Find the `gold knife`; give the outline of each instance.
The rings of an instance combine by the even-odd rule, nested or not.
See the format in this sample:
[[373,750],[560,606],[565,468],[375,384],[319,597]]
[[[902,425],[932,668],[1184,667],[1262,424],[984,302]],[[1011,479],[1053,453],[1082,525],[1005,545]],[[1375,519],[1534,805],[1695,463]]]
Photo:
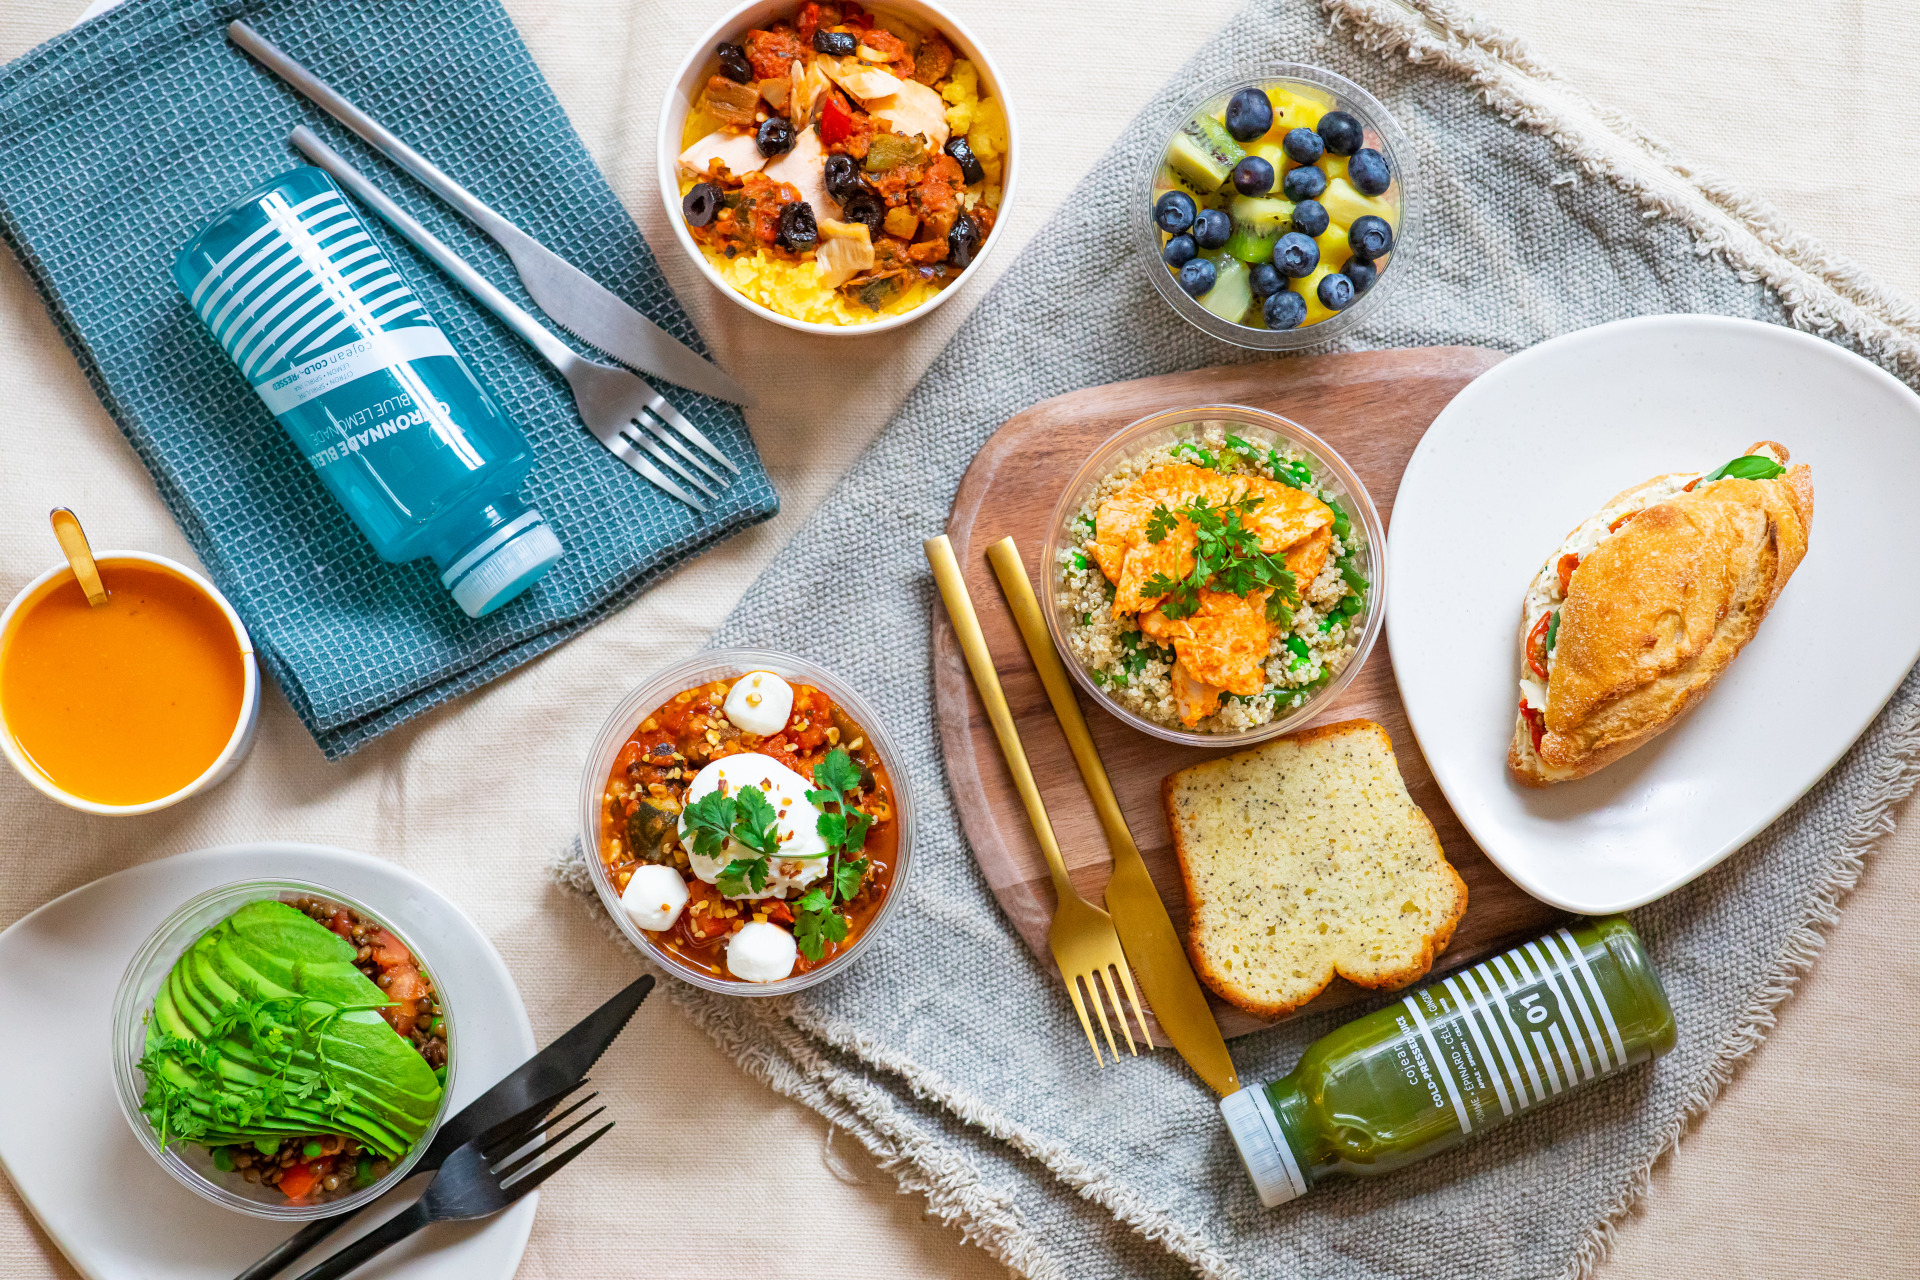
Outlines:
[[1125,822],[1068,677],[1045,626],[1039,603],[1012,537],[996,543],[986,551],[1087,787],[1109,844],[1115,868],[1106,891],[1106,903],[1128,957],[1158,1021],[1186,1062],[1210,1087],[1223,1096],[1241,1088],[1222,1035],[1178,935]]

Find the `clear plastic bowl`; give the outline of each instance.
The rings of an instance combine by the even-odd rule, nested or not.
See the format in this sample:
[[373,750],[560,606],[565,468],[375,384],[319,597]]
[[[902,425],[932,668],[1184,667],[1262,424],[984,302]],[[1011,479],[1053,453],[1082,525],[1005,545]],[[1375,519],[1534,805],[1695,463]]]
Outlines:
[[[598,894],[617,927],[637,948],[674,976],[710,991],[737,996],[771,996],[794,993],[843,972],[873,943],[905,892],[911,866],[914,823],[913,791],[898,748],[873,708],[837,676],[811,662],[793,655],[746,649],[700,651],[657,672],[623,698],[602,726],[589,752],[580,792],[582,849]],[[854,945],[814,970],[775,982],[757,983],[721,978],[697,969],[654,941],[628,917],[600,853],[602,801],[613,762],[643,719],[675,694],[710,681],[736,677],[753,670],[770,671],[787,680],[819,688],[839,704],[866,730],[893,783],[893,801],[899,835],[893,883],[878,911]]]
[[[1044,615],[1053,641],[1075,683],[1100,705],[1132,728],[1167,741],[1209,747],[1240,747],[1272,739],[1314,718],[1339,697],[1363,667],[1382,629],[1385,606],[1385,529],[1364,484],[1331,446],[1301,426],[1274,413],[1246,406],[1208,405],[1159,412],[1125,427],[1102,444],[1068,482],[1050,518],[1042,550]],[[1090,677],[1068,643],[1069,613],[1065,603],[1061,551],[1080,544],[1071,527],[1083,503],[1118,464],[1180,440],[1191,439],[1215,424],[1258,445],[1290,447],[1310,460],[1320,488],[1332,491],[1349,514],[1360,544],[1355,555],[1369,584],[1363,608],[1352,624],[1360,631],[1347,665],[1305,703],[1262,725],[1235,733],[1198,732],[1160,724],[1121,705]]]
[[165,920],[134,955],[119,984],[113,1011],[112,1053],[118,1099],[128,1123],[149,1154],[174,1178],[207,1200],[252,1216],[295,1223],[350,1212],[377,1199],[406,1178],[446,1118],[449,1100],[453,1097],[458,1059],[456,1018],[442,1001],[442,1016],[446,1019],[447,1069],[440,1107],[427,1131],[383,1179],[354,1193],[307,1204],[293,1203],[272,1187],[246,1182],[239,1170],[223,1172],[214,1167],[209,1149],[187,1142],[169,1141],[165,1149],[140,1108],[145,1078],[135,1065],[144,1054],[147,1017],[160,986],[181,955],[206,932],[247,903],[269,899],[286,901],[302,896],[318,897],[344,906],[393,933],[406,946],[436,991],[445,991],[428,962],[410,937],[375,909],[349,895],[319,884],[285,879],[264,879],[219,886],[194,898]]
[[[1395,283],[1406,271],[1406,255],[1415,244],[1420,179],[1411,144],[1387,109],[1361,86],[1333,72],[1298,63],[1274,63],[1262,72],[1212,81],[1185,103],[1170,134],[1152,154],[1142,177],[1146,195],[1137,212],[1144,262],[1154,286],[1177,314],[1215,338],[1246,348],[1273,351],[1298,350],[1322,344],[1349,332],[1383,305],[1382,299],[1397,287]],[[1169,144],[1187,122],[1203,112],[1219,110],[1237,89],[1276,86],[1298,85],[1332,93],[1338,108],[1358,117],[1365,131],[1364,146],[1379,150],[1389,162],[1393,180],[1385,196],[1399,198],[1400,212],[1391,252],[1374,285],[1345,310],[1318,322],[1283,331],[1249,326],[1222,319],[1183,291],[1160,255],[1165,238],[1153,219],[1153,205],[1165,189],[1159,180]]]

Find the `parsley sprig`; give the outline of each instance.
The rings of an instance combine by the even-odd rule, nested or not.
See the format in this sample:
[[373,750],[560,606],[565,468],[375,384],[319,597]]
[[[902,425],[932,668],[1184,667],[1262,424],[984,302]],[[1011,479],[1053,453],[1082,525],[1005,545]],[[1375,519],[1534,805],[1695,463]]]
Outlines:
[[1299,600],[1295,575],[1285,567],[1284,560],[1263,550],[1258,534],[1246,527],[1243,518],[1261,506],[1264,499],[1252,496],[1215,505],[1198,496],[1176,510],[1158,504],[1149,517],[1146,531],[1149,543],[1160,544],[1184,518],[1193,525],[1197,538],[1194,567],[1178,581],[1161,572],[1151,576],[1139,589],[1143,598],[1163,597],[1160,609],[1170,619],[1188,618],[1200,608],[1199,593],[1205,587],[1243,598],[1264,587],[1270,591],[1266,606],[1269,619],[1278,623]]
[[870,859],[860,855],[874,817],[853,805],[863,774],[845,750],[837,747],[827,753],[813,771],[814,788],[804,794],[819,812],[815,828],[827,847],[826,853],[800,854],[781,850],[776,812],[760,787],[742,787],[733,795],[712,791],[687,807],[684,816],[693,854],[716,860],[733,854],[714,882],[722,895],[741,898],[764,891],[773,858],[828,861],[827,881],[792,903],[795,939],[801,953],[815,962],[823,956],[827,943],[845,940],[850,924],[837,907],[858,895],[870,866]]
[[849,921],[834,904],[848,902],[860,891],[871,862],[861,854],[873,816],[855,807],[852,799],[860,787],[861,771],[844,749],[834,748],[813,770],[816,789],[808,791],[807,800],[821,810],[815,828],[829,848],[830,870],[826,887],[815,887],[794,904],[794,936],[800,952],[810,960],[820,960],[829,942],[840,942],[847,936]]

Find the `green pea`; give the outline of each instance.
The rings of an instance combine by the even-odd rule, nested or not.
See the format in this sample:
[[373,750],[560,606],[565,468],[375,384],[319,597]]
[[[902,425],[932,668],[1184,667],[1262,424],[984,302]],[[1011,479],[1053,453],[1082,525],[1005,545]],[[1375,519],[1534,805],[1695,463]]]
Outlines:
[[323,1145],[319,1140],[309,1140],[302,1145],[301,1153],[303,1160],[315,1160],[325,1153]]
[[369,1156],[362,1154],[356,1163],[354,1175],[354,1185],[358,1188],[362,1188],[372,1185],[375,1179],[373,1172],[373,1160]]
[[1324,634],[1330,631],[1334,625],[1340,621],[1342,616],[1336,612],[1330,614],[1323,619],[1319,626],[1320,632]]
[[281,1142],[279,1137],[262,1137],[254,1140],[252,1146],[261,1154],[268,1156],[273,1156],[277,1155]]
[[1363,610],[1364,602],[1361,597],[1350,595],[1344,599],[1336,606],[1341,613],[1348,617],[1355,616]]
[[234,1159],[230,1148],[225,1146],[212,1148],[212,1161],[216,1169],[225,1172],[232,1171],[235,1167]]

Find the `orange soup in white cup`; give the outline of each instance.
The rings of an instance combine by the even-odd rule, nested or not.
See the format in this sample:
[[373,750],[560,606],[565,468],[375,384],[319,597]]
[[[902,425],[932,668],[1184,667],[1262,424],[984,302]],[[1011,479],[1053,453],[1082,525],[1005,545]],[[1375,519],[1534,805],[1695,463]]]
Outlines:
[[230,604],[201,576],[172,560],[140,552],[112,551],[95,557],[110,599],[92,608],[68,565],[61,564],[29,583],[0,616],[0,748],[29,783],[58,802],[89,812],[124,816],[166,807],[221,781],[249,747],[258,715],[259,675],[249,636]]

